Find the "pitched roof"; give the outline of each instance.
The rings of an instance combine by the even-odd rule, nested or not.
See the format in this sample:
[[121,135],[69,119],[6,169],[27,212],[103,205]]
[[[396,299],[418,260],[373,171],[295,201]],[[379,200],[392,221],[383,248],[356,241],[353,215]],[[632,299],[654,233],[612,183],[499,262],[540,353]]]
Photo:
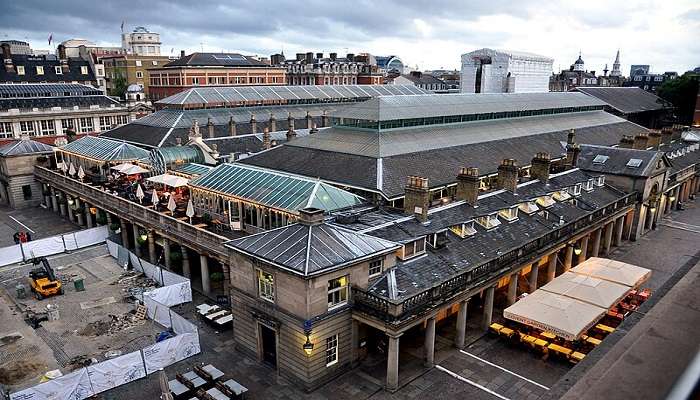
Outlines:
[[40,142],[28,139],[21,139],[6,144],[0,147],[0,156],[16,156],[37,153],[53,153],[53,147]]
[[142,159],[148,157],[149,152],[141,148],[124,142],[93,136],[85,136],[60,148],[60,150],[80,156],[105,161],[132,161]]
[[605,103],[597,99],[576,92],[547,92],[545,93],[488,93],[432,94],[405,96],[380,96],[361,103],[354,104],[334,113],[334,117],[376,121],[384,121],[400,119],[424,118],[428,117],[496,113],[504,113],[510,111],[519,111],[553,109],[558,109],[572,107],[602,107]]
[[[584,170],[598,172],[606,174],[645,177],[651,176],[654,171],[660,172],[670,165],[665,157],[663,152],[604,146],[584,144],[580,146],[581,151],[578,159],[577,166]],[[662,162],[662,168],[658,169],[658,162]]]
[[636,113],[648,111],[659,110],[667,107],[667,103],[659,97],[638,87],[578,87],[576,90],[601,100],[614,109],[624,114]]
[[[95,81],[95,76],[88,62],[80,58],[68,58],[68,72],[62,71],[60,75],[56,73],[55,67],[62,65],[58,59],[46,56],[22,55],[16,54],[12,56],[12,62],[14,66],[14,72],[9,72],[4,68],[0,68],[0,82],[31,82],[56,82],[65,81],[69,82],[76,81],[82,82],[89,81]],[[17,66],[24,66],[24,75],[19,75],[17,71]],[[37,66],[43,67],[43,74],[37,74]],[[82,67],[87,67],[87,74],[82,74]]]
[[440,85],[444,85],[445,83],[444,81],[430,74],[425,74],[423,73],[418,76],[411,74],[404,74],[400,76],[411,81],[417,84],[428,85],[433,84]]
[[225,246],[297,274],[308,276],[326,272],[395,250],[400,246],[396,243],[325,223],[310,225],[299,223],[226,242]]
[[196,178],[190,182],[190,186],[219,193],[244,200],[295,213],[304,208],[312,207],[324,210],[329,212],[357,206],[363,203],[363,198],[319,180],[257,167],[234,163],[219,165],[207,173]]
[[189,67],[197,67],[201,66],[208,67],[269,67],[269,65],[253,57],[243,55],[236,53],[203,53],[195,52],[173,61],[165,65],[165,67],[178,67],[182,66]]

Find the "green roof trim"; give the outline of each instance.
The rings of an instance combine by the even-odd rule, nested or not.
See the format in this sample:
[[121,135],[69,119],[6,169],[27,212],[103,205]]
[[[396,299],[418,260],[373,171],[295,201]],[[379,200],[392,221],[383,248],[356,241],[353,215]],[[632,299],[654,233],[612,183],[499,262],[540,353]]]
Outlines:
[[364,203],[364,199],[354,194],[319,180],[257,167],[235,163],[219,165],[207,173],[191,181],[189,186],[217,192],[247,201],[294,213],[303,208],[314,207],[329,212],[358,206]]
[[60,150],[80,156],[105,161],[130,161],[139,160],[149,156],[148,151],[137,146],[125,142],[92,136],[84,136],[84,137],[61,147]]

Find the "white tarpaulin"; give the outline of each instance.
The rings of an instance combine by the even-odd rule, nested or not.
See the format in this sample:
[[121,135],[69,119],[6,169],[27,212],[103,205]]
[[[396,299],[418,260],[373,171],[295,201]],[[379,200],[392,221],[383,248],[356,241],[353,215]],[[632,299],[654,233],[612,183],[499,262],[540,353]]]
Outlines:
[[22,391],[14,393],[10,395],[10,400],[82,400],[94,395],[90,382],[87,369],[82,368],[71,373]]
[[73,233],[75,236],[77,243],[80,248],[89,246],[101,243],[103,243],[109,235],[109,231],[106,225],[85,230],[77,231]]
[[113,258],[117,259],[119,254],[119,250],[120,246],[114,242],[108,240],[107,242],[107,246],[110,254]]
[[19,245],[16,245],[7,247],[0,248],[0,266],[3,266],[16,263],[23,261],[22,251]]
[[52,255],[64,252],[65,249],[63,240],[61,236],[54,236],[56,237],[51,237],[28,242],[22,244],[21,243],[26,261],[32,258]]
[[157,322],[166,328],[171,328],[170,311],[167,306],[156,301],[144,294],[143,299],[144,303],[147,309],[147,314],[149,318]]
[[163,280],[163,284],[164,286],[176,284],[184,282],[189,282],[189,279],[186,278],[182,276],[171,272],[166,270],[162,271]]
[[183,186],[186,186],[189,180],[185,178],[173,175],[166,174],[159,175],[147,178],[148,181],[164,185],[175,188]]
[[621,299],[625,297],[630,290],[630,287],[616,283],[599,279],[594,277],[578,274],[571,272],[566,272],[547,284],[540,288],[540,290],[558,294],[586,302],[603,308],[608,309],[619,303]]
[[164,286],[145,293],[146,296],[166,306],[170,307],[191,301],[192,295],[189,281],[172,285]]
[[146,372],[150,374],[177,362],[197,354],[201,351],[200,347],[198,334],[194,333],[185,333],[168,339],[143,349],[144,359],[146,367]]
[[63,234],[63,239],[66,251],[67,250],[75,250],[79,249],[80,245],[79,247],[76,237],[73,232],[68,234]]
[[132,266],[135,270],[143,272],[144,271],[141,262],[140,258],[136,256],[133,252],[129,252],[129,258]]
[[141,350],[112,359],[97,364],[88,366],[87,368],[94,393],[97,394],[141,378],[146,376]]
[[622,284],[634,288],[636,288],[651,277],[651,270],[622,262],[603,258],[593,257],[588,259],[571,270],[572,272]]
[[161,285],[164,283],[162,281],[161,270],[160,268],[144,260],[140,260],[143,272],[148,277],[154,280]]
[[178,314],[171,311],[172,328],[175,333],[179,335],[185,333],[197,333],[198,331],[197,327],[192,323]]

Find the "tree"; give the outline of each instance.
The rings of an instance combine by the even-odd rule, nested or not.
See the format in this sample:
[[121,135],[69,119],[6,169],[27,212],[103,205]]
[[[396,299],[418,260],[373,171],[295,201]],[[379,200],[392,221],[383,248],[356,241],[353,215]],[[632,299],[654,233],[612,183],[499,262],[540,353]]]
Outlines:
[[692,124],[694,111],[697,98],[699,83],[698,75],[691,72],[687,72],[679,78],[671,80],[666,80],[659,88],[657,92],[660,97],[674,105],[676,109],[676,114],[678,118],[678,122],[682,124],[688,125]]
[[126,78],[118,71],[116,71],[115,76],[113,80],[113,87],[111,91],[111,95],[119,97],[120,99],[124,99],[124,96],[127,90],[128,84]]

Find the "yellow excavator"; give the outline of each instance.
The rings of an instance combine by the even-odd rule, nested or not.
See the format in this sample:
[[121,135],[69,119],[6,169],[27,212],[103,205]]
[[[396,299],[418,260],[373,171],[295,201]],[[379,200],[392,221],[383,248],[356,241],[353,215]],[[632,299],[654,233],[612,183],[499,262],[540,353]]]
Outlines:
[[29,274],[30,282],[30,289],[38,300],[55,295],[62,295],[64,292],[61,281],[57,279],[48,261],[45,257],[40,257],[32,259],[32,264],[37,265],[41,264],[41,267],[33,269]]

